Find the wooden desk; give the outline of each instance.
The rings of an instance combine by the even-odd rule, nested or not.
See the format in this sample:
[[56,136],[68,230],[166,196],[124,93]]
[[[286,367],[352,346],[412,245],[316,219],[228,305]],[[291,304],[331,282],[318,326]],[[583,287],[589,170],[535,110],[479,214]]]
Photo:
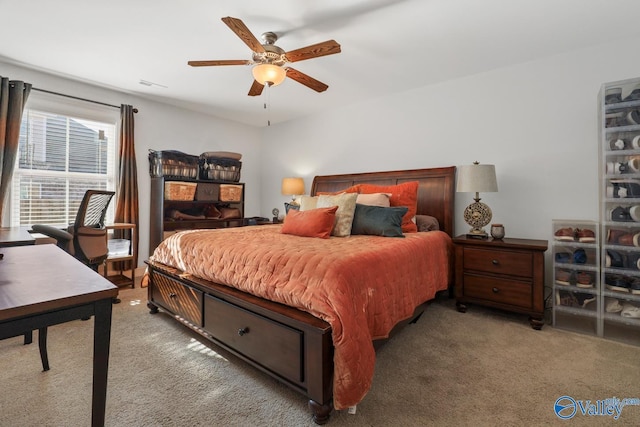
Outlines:
[[7,247],[16,246],[31,245],[35,244],[35,239],[28,231],[28,227],[0,227],[0,247]]
[[118,288],[97,273],[53,244],[3,248],[4,259],[0,260],[0,339],[23,335],[34,330],[95,315],[94,326],[93,386],[92,403],[92,427],[104,426],[105,415],[112,309],[112,298],[118,295]]

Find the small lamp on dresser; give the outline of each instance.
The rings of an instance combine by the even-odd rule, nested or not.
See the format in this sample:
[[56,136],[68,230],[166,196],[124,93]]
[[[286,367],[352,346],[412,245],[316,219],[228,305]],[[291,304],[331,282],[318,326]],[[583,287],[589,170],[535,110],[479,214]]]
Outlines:
[[490,223],[492,218],[492,210],[485,204],[480,202],[479,192],[497,192],[498,189],[494,165],[482,165],[475,161],[472,165],[457,166],[457,181],[456,192],[475,192],[475,202],[470,204],[464,211],[464,216],[465,222],[470,225],[471,229],[467,235],[468,237],[481,238],[483,239],[488,237],[484,227]]

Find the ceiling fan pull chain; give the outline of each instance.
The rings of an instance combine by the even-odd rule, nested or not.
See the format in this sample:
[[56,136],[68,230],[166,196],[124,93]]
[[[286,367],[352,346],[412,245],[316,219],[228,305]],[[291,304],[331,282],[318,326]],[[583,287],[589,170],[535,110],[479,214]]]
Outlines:
[[266,99],[264,105],[264,109],[267,110],[267,125],[270,126],[270,88],[269,90],[270,86],[271,85],[267,84],[265,86],[265,97]]

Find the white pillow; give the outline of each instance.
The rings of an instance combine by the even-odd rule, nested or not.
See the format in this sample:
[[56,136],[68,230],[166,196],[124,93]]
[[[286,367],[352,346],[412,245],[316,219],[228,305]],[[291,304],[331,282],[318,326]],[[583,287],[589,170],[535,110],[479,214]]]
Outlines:
[[313,196],[315,197],[309,196],[304,195],[299,198],[300,211],[304,211],[313,209],[317,208],[318,196]]
[[334,227],[332,231],[332,236],[343,237],[351,235],[351,229],[356,205],[357,193],[344,193],[337,195],[322,195],[318,196],[317,204],[316,208],[338,206],[336,213],[336,219]]
[[390,207],[390,199],[391,193],[371,193],[369,194],[358,194],[356,201],[357,204],[372,206],[386,207]]

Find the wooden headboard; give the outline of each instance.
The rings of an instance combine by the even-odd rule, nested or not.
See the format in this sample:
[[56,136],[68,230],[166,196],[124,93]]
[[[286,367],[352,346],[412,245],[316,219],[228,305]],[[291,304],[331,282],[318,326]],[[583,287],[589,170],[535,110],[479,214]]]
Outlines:
[[376,172],[318,176],[314,177],[310,194],[314,196],[320,192],[334,192],[345,189],[353,185],[365,183],[380,185],[394,185],[411,181],[419,181],[417,208],[417,215],[429,215],[438,219],[441,229],[453,238],[454,227],[455,166],[450,167],[396,171]]

